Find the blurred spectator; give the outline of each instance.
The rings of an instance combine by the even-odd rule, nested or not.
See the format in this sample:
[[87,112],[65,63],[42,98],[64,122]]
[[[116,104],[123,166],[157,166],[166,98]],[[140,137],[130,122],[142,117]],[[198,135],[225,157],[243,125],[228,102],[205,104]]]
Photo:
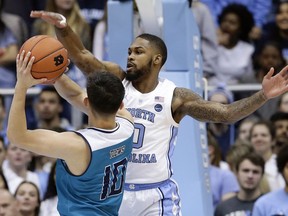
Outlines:
[[[22,18],[20,19],[25,22],[25,26],[27,27],[28,32],[28,36],[31,35],[31,31],[32,25],[35,19],[30,18],[30,14],[31,10],[43,10],[46,0],[36,0],[28,1],[8,0],[0,0],[5,3],[4,4],[3,8],[5,13],[13,14],[18,16]],[[22,28],[24,27],[20,27],[20,29]]]
[[236,140],[240,140],[246,143],[250,143],[249,142],[250,131],[254,123],[256,123],[258,120],[259,119],[253,116],[249,116],[242,120],[241,121],[238,126],[238,131]]
[[279,171],[282,175],[285,180],[285,185],[278,190],[276,191],[271,192],[259,198],[256,202],[253,209],[253,213],[252,216],[262,216],[275,215],[283,216],[288,215],[288,204],[287,206],[288,200],[288,145],[286,145],[282,147],[282,148],[279,152],[277,159],[277,167]]
[[15,193],[16,189],[21,182],[25,180],[33,182],[39,187],[40,186],[39,179],[36,173],[32,172],[28,170],[28,166],[31,160],[32,154],[31,152],[24,150],[20,149],[13,144],[11,142],[8,146],[6,160],[5,159],[2,165],[2,167],[3,173],[8,183],[9,191],[13,194]]
[[255,153],[251,153],[242,157],[236,165],[236,174],[240,189],[236,196],[222,202],[218,205],[214,213],[214,216],[241,215],[251,215],[254,203],[262,194],[259,186],[264,172],[264,161],[262,157]]
[[201,40],[201,47],[203,62],[203,72],[205,77],[208,78],[215,75],[217,73],[218,69],[217,63],[218,51],[218,45],[215,24],[211,14],[207,6],[198,0],[192,2],[192,11],[199,29]]
[[208,148],[208,152],[209,156],[210,164],[220,168],[221,169],[225,170],[229,170],[229,166],[226,162],[222,160],[221,155],[221,151],[218,144],[216,139],[213,136],[209,130],[207,132]]
[[260,46],[268,41],[277,41],[282,49],[283,56],[286,61],[287,64],[288,62],[288,39],[287,34],[288,26],[287,22],[288,12],[288,1],[286,0],[282,0],[278,2],[276,6],[275,17],[275,21],[273,21],[267,24],[263,27],[263,35],[260,40],[256,45],[258,45],[256,47]]
[[4,96],[0,94],[0,136],[2,137],[1,141],[3,139],[4,144],[7,145],[8,143],[8,139],[6,133],[6,121],[5,123],[6,118],[6,114],[5,101]]
[[45,86],[41,91],[36,99],[35,105],[35,109],[37,121],[38,123],[37,128],[48,129],[52,129],[58,127],[63,128],[67,130],[69,130],[73,129],[69,122],[66,118],[61,118],[61,113],[63,112],[62,99],[56,90],[53,86]]
[[0,188],[0,215],[3,216],[21,216],[19,209],[19,203],[8,190]]
[[[227,125],[229,124],[215,123],[208,123],[207,125],[207,129],[211,131],[212,135],[216,138],[218,144],[219,144],[222,156],[222,159],[225,160],[226,156],[226,154],[231,145],[233,145],[235,140],[235,129],[233,124]],[[229,104],[233,102],[234,101],[232,92],[227,89],[225,85],[221,83],[216,88],[209,92],[208,96],[208,100],[211,101],[218,102],[224,104]]]
[[279,111],[288,113],[288,92],[287,92],[283,94],[282,94],[279,99],[278,102],[278,109]]
[[[282,50],[278,42],[271,41],[267,41],[267,43],[263,44],[255,51],[253,55],[254,69],[254,73],[250,76],[243,76],[241,83],[256,83],[261,84],[264,77],[272,66],[274,68],[275,74],[280,71],[281,68],[286,65],[284,58],[282,54]],[[264,120],[269,120],[273,111],[276,111],[279,99],[277,98],[273,98],[266,103],[253,114]],[[248,91],[240,94],[242,98],[252,95],[255,92],[251,91]]]
[[[232,145],[227,154],[226,160],[229,165],[230,169],[235,173],[236,176],[237,172],[237,164],[239,164],[239,162],[244,156],[252,153],[255,152],[253,148],[249,142],[249,144],[245,143],[241,143],[241,141],[239,141],[238,144]],[[264,194],[270,192],[270,187],[267,178],[266,174],[264,173],[260,183],[260,189],[262,194]]]
[[49,177],[49,180],[47,189],[45,194],[44,199],[41,204],[40,212],[40,216],[60,216],[58,211],[57,209],[58,197],[56,187],[55,177],[56,178],[55,172],[56,166],[56,162],[55,162],[52,167]]
[[271,192],[272,191],[276,190],[284,186],[284,182],[283,178],[279,172],[278,173],[276,162],[276,157],[277,157],[273,152],[272,148],[275,140],[275,129],[270,122],[265,121],[261,121],[254,124],[251,129],[250,141],[256,153],[262,156],[265,162],[265,174],[267,178]]
[[276,138],[281,137],[288,138],[288,113],[282,112],[277,112],[273,114],[270,119],[273,124],[273,125],[275,129],[276,134]]
[[[210,164],[209,170],[211,187],[213,203],[213,205],[215,208],[218,204],[220,202],[230,198],[234,196],[239,189],[239,187],[235,176],[226,166],[226,169],[222,169],[219,167],[212,164]],[[210,148],[217,143],[216,139],[208,132],[207,137],[209,149],[209,157],[210,157]],[[214,158],[209,158],[211,162],[214,160],[212,159]],[[219,158],[219,155],[215,155],[216,157],[218,156]]]
[[219,17],[218,41],[219,45],[218,50],[219,54],[218,59],[218,69],[215,77],[213,77],[208,80],[211,84],[216,85],[220,82],[223,82],[227,84],[238,84],[243,76],[249,76],[253,73],[252,66],[252,55],[254,51],[254,46],[249,43],[249,33],[254,24],[252,14],[248,11],[246,7],[240,4],[231,4],[224,8],[222,12]]
[[[97,24],[95,27],[94,32],[93,44],[93,48],[92,50],[97,59],[106,61],[109,60],[108,52],[109,46],[108,24],[107,26],[108,19],[108,11],[107,4],[104,9],[104,14],[102,18]],[[133,13],[134,11],[133,18],[133,28],[134,32],[133,33],[135,37],[142,33],[144,33],[143,26],[138,10],[135,0],[133,2]]]
[[[107,0],[99,0],[95,1],[87,0],[78,0],[78,3],[80,7],[82,15],[89,24],[90,26],[90,30],[95,29],[96,25],[100,19],[102,19],[104,12],[104,8],[106,4]],[[91,31],[91,38],[93,38],[93,31]]]
[[207,4],[211,12],[215,19],[216,24],[217,22],[217,18],[222,11],[224,7],[225,7],[229,4],[233,3],[237,3],[242,4],[247,7],[250,12],[252,13],[255,23],[249,34],[250,38],[254,40],[258,40],[261,35],[263,26],[268,20],[267,18],[272,8],[272,0],[200,0],[204,3]]
[[22,216],[28,216],[26,215],[33,216],[38,216],[41,202],[40,199],[39,190],[37,186],[32,182],[27,181],[23,181],[17,188],[14,195],[17,200],[18,199],[20,212]]

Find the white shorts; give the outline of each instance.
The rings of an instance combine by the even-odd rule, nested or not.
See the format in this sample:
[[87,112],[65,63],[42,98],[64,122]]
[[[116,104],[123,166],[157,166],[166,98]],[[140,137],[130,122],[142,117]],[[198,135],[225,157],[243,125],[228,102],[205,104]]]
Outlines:
[[177,185],[174,181],[170,179],[160,183],[143,185],[126,184],[125,187],[123,199],[119,212],[119,216],[181,216],[181,207],[179,194]]

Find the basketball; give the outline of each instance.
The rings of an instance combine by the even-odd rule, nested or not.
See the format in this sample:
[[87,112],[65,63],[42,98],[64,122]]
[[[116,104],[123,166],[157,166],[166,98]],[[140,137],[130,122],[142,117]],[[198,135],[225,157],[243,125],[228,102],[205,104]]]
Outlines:
[[57,40],[57,39],[47,35],[38,35],[30,38],[26,41],[24,43],[20,49],[19,53],[20,55],[24,49],[26,55],[30,50],[31,56],[35,57],[31,70],[31,74],[35,79],[46,78],[48,82],[56,80],[59,77],[64,73],[68,64],[68,53],[60,41]]

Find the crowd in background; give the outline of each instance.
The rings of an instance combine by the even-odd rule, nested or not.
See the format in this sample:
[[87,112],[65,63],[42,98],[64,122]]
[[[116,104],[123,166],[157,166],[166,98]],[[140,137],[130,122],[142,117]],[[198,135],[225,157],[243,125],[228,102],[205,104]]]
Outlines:
[[[244,97],[251,95],[253,91],[237,92],[232,92],[226,87],[233,84],[261,84],[263,78],[270,68],[274,67],[276,74],[288,61],[288,1],[280,0],[245,1],[241,0],[201,0],[193,2],[191,8],[200,31],[202,42],[203,72],[210,85],[217,86],[209,94],[208,100],[227,104]],[[240,201],[247,197],[243,177],[242,168],[254,168],[258,174],[253,181],[253,193],[249,199],[247,210],[251,211],[256,200],[263,195],[285,187],[285,182],[278,165],[277,156],[281,148],[288,144],[288,92],[279,98],[271,100],[254,113],[235,125],[217,124],[208,123],[207,128],[210,162],[210,175],[215,215],[225,215],[223,209],[227,209],[226,201],[233,202]],[[72,28],[80,37],[85,47],[92,51],[99,60],[109,60],[108,49],[109,40],[107,26],[107,15],[106,1],[74,0],[60,0],[8,1],[0,0],[0,88],[13,88],[16,81],[15,70],[15,58],[22,43],[32,35],[43,34],[55,36],[54,27],[40,20],[33,20],[29,16],[31,10],[47,10],[63,14]],[[57,193],[55,185],[55,160],[47,157],[36,155],[15,146],[7,140],[5,127],[12,96],[0,95],[0,166],[0,187],[9,191],[12,197],[1,189],[0,196],[18,200],[19,215],[59,215],[56,209],[57,201]],[[62,131],[78,129],[86,125],[86,118],[63,101],[53,86],[41,86],[40,94],[27,98],[27,122],[30,129],[41,128]],[[71,63],[67,75],[84,88],[86,83],[85,78],[76,66]],[[134,10],[134,36],[144,32],[136,4]]]

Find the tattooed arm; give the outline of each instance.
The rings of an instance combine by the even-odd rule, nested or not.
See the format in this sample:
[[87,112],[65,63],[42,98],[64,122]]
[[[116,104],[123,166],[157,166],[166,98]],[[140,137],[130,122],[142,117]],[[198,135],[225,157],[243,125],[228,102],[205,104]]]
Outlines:
[[241,119],[252,113],[262,106],[266,101],[270,99],[278,96],[282,94],[288,90],[288,76],[287,74],[288,66],[286,66],[277,74],[273,77],[274,70],[272,67],[264,78],[262,84],[262,89],[258,92],[251,96],[234,102],[230,104],[224,104],[203,100],[200,96],[188,89],[182,88],[176,88],[174,92],[172,103],[172,108],[173,116],[176,122],[180,122],[182,118],[186,115],[188,115],[200,121],[223,123],[232,123]]

